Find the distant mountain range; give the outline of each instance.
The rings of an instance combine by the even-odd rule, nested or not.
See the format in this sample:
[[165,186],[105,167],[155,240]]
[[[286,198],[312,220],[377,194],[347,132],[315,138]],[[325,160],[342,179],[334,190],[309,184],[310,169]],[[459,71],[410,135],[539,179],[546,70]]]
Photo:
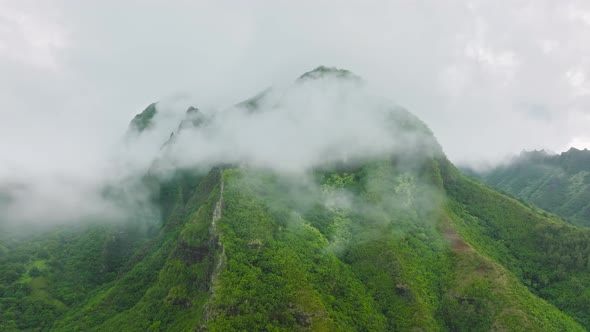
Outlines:
[[585,226],[590,226],[590,151],[572,148],[566,152],[558,154],[552,154],[542,151],[523,152],[508,163],[482,172],[468,171],[468,173],[479,178],[492,187],[510,194],[528,203],[532,204],[563,217],[575,224]]

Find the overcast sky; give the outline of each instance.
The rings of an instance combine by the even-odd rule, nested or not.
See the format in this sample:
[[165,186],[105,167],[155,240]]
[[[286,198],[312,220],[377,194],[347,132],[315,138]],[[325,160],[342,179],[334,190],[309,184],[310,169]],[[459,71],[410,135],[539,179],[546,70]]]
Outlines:
[[218,1],[116,1],[0,0],[0,176],[15,172],[80,172],[93,167],[122,136],[132,116],[154,101],[179,98],[198,107],[223,107],[244,99],[271,85],[284,84],[321,64],[346,68],[363,77],[375,91],[395,101],[423,119],[433,130],[450,159],[455,162],[495,161],[524,149],[546,149],[561,151],[572,145],[582,148],[590,145],[590,1],[497,1]]

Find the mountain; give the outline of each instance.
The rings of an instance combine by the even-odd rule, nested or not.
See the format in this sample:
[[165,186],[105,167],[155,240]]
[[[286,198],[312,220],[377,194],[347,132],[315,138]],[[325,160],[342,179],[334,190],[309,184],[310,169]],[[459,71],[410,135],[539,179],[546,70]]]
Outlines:
[[[345,99],[356,93],[356,77],[346,84],[346,95],[316,88],[351,78],[344,71],[323,67],[302,76],[292,88],[305,84],[304,104],[296,103],[299,114],[287,114],[288,123],[320,119],[327,100],[314,97],[313,93],[339,101],[361,100],[367,103],[356,123],[363,127],[363,118],[371,116],[368,104],[377,105],[379,119],[388,134],[371,143],[384,149],[373,149],[357,142],[359,149],[353,151],[296,137],[306,151],[296,150],[276,132],[278,143],[295,156],[290,162],[314,161],[313,167],[300,169],[270,160],[263,165],[255,157],[240,163],[229,157],[211,168],[181,166],[162,177],[159,164],[175,164],[175,145],[182,145],[192,131],[218,135],[221,123],[212,116],[194,126],[179,126],[147,174],[141,177],[161,215],[159,225],[145,225],[140,219],[122,224],[89,224],[29,234],[0,233],[0,325],[3,331],[362,331],[585,331],[590,325],[590,231],[542,213],[461,174],[447,158],[426,125],[403,108],[382,99]],[[268,92],[238,106],[236,111],[255,118],[254,123],[271,119],[287,105],[293,94]],[[350,115],[344,107],[329,113],[324,141],[346,129],[344,118]],[[305,153],[310,148],[324,152],[319,160]],[[300,105],[318,106],[307,114]],[[150,116],[139,116],[157,121],[157,111]],[[272,156],[286,156],[283,151],[273,151]],[[390,139],[401,144],[383,144]],[[206,156],[207,149],[195,151]]]
[[585,226],[590,226],[590,151],[572,148],[566,152],[558,154],[550,154],[544,151],[523,152],[507,164],[476,174],[487,184],[497,189],[508,193],[524,201],[561,216],[575,224]]
[[153,119],[157,112],[156,103],[153,103],[147,106],[145,110],[135,116],[132,120],[130,124],[130,129],[140,132],[146,130],[153,126]]

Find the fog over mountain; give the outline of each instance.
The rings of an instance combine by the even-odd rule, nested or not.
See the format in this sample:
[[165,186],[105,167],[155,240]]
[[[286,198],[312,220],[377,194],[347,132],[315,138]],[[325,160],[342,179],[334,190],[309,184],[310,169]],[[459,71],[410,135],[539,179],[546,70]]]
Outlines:
[[315,1],[144,1],[0,0],[0,331],[212,331],[589,331],[590,327],[590,175],[590,89],[588,79],[590,44],[590,3],[581,0]]
[[400,106],[371,92],[363,80],[349,71],[327,67],[319,67],[299,77],[293,84],[282,89],[269,89],[244,102],[221,109],[200,109],[190,106],[187,111],[182,103],[165,101],[152,104],[132,120],[125,136],[103,158],[93,161],[92,167],[79,172],[49,172],[35,178],[13,175],[1,188],[3,195],[4,223],[24,222],[32,224],[101,219],[125,220],[150,207],[149,198],[141,179],[148,174],[166,179],[179,169],[199,169],[205,172],[216,165],[229,164],[268,170],[295,177],[304,182],[309,170],[338,162],[351,162],[392,154],[442,156],[442,150],[425,125]]
[[[33,215],[55,213],[64,219],[71,210],[104,211],[105,207],[84,207],[85,200],[72,199],[100,195],[93,189],[124,178],[129,170],[143,167],[154,151],[120,147],[130,118],[154,101],[159,101],[165,136],[174,130],[189,105],[207,112],[225,112],[238,102],[258,93],[261,87],[285,88],[296,75],[322,64],[349,69],[370,83],[370,90],[408,108],[428,124],[453,162],[468,164],[499,161],[507,155],[526,149],[566,150],[571,146],[588,147],[589,107],[588,64],[583,55],[590,51],[587,39],[590,27],[590,5],[583,1],[462,1],[417,3],[404,1],[360,3],[356,2],[315,1],[294,3],[263,1],[237,3],[228,1],[176,2],[151,1],[146,3],[103,1],[92,4],[55,0],[47,1],[0,1],[0,117],[0,186],[13,198],[2,198],[2,205],[25,194],[49,202],[52,195],[51,210],[41,210]],[[256,144],[256,129],[243,129],[235,134],[252,138]],[[380,131],[371,132],[369,139],[379,140]],[[53,194],[57,185],[63,189],[59,197]],[[276,153],[269,147],[256,153]],[[159,148],[146,144],[146,150]]]
[[[585,331],[590,324],[590,297],[584,295],[590,284],[590,230],[523,203],[464,176],[447,158],[430,129],[416,116],[370,90],[358,76],[347,70],[321,66],[300,76],[288,86],[271,88],[239,103],[221,109],[188,107],[177,111],[180,104],[168,101],[153,103],[133,117],[126,133],[108,156],[90,172],[12,182],[2,193],[0,250],[0,325],[7,331],[233,331],[244,330],[311,331],[415,331]],[[578,168],[586,158],[567,158]],[[574,181],[585,181],[587,173],[579,173]]]

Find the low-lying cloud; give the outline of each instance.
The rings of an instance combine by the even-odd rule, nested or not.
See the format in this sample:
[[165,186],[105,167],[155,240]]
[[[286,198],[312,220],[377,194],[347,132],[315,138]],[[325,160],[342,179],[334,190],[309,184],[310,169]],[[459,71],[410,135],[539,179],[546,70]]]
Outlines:
[[[413,155],[420,154],[431,155],[439,152],[439,148],[426,127],[414,117],[392,102],[373,94],[359,78],[339,71],[328,70],[318,78],[303,78],[284,89],[270,89],[248,106],[244,104],[216,109],[203,109],[185,113],[188,105],[178,100],[161,102],[156,105],[157,111],[150,127],[140,132],[131,129],[109,152],[95,158],[90,169],[67,173],[31,174],[30,178],[14,176],[0,178],[4,195],[2,216],[5,222],[45,223],[87,220],[123,220],[145,213],[140,210],[149,209],[149,193],[139,180],[146,174],[166,177],[177,169],[200,169],[204,171],[215,165],[230,164],[266,169],[292,176],[301,176],[312,168],[339,161],[350,161],[412,151]],[[116,199],[104,193],[113,188],[118,193]]]
[[[269,90],[257,103],[256,109],[250,111],[239,105],[213,113],[202,110],[205,123],[196,128],[179,131],[171,144],[164,149],[162,157],[178,167],[189,167],[222,163],[246,164],[256,167],[268,168],[280,172],[300,173],[313,167],[335,161],[346,161],[377,156],[402,150],[417,149],[429,139],[428,133],[420,132],[421,128],[409,129],[402,128],[403,123],[414,121],[413,117],[392,102],[372,94],[358,78],[342,79],[332,73],[321,79],[301,79],[285,90]],[[415,153],[429,153],[424,151]]]

